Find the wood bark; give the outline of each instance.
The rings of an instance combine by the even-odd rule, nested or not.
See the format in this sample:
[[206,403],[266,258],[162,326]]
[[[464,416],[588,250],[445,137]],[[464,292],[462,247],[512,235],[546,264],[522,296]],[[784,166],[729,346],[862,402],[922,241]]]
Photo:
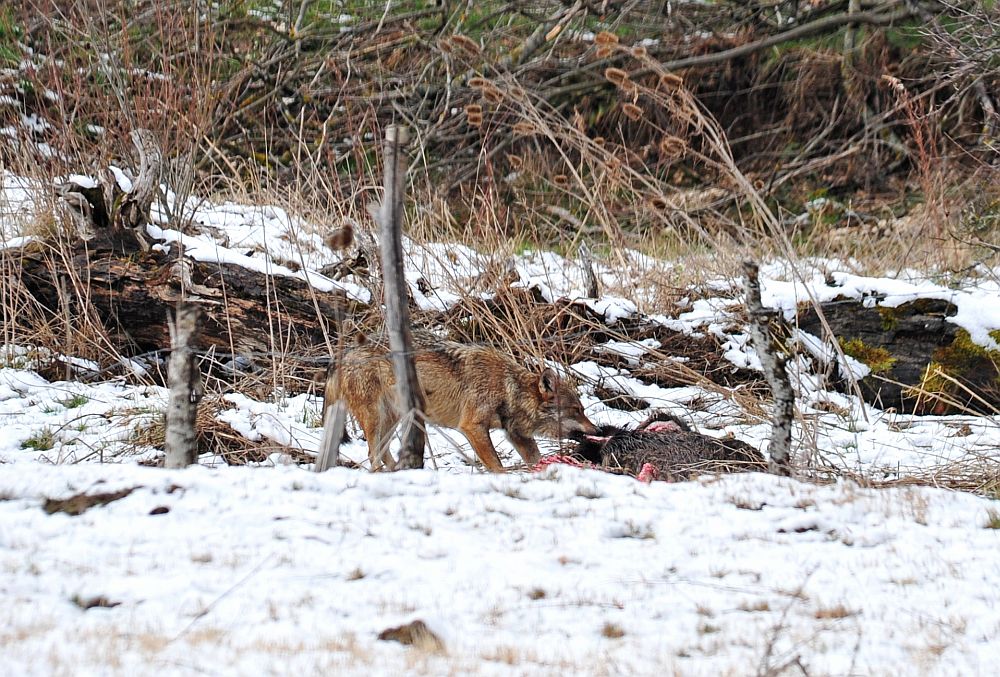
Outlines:
[[117,215],[117,225],[123,228],[136,229],[143,229],[149,221],[150,208],[158,187],[163,164],[162,155],[158,141],[151,131],[144,129],[135,129],[129,134],[138,154],[140,163],[139,173],[131,189],[122,200]]
[[[845,31],[843,53],[843,62],[845,68],[853,64],[856,44],[856,38],[857,24],[851,21],[848,25]],[[847,11],[848,15],[855,15],[859,13],[861,9],[861,4],[860,0],[849,0]]]
[[314,467],[315,472],[323,472],[330,468],[339,465],[339,448],[343,435],[346,423],[346,407],[342,399],[332,403],[323,402],[325,407],[323,432]]
[[409,131],[404,127],[392,125],[386,129],[384,152],[384,195],[379,214],[381,241],[381,254],[387,329],[396,382],[397,402],[401,416],[401,445],[399,468],[423,468],[425,441],[423,396],[419,387],[413,356],[413,345],[408,304],[408,296],[404,273],[402,242],[403,206],[406,169],[404,149],[409,139]]
[[751,338],[772,393],[774,404],[771,441],[769,447],[769,469],[771,473],[787,476],[791,475],[790,459],[794,405],[794,391],[787,373],[785,358],[770,329],[770,321],[776,317],[776,312],[763,307],[761,300],[758,265],[751,260],[743,263],[745,274],[746,307],[750,317]]
[[197,306],[187,303],[179,303],[174,321],[171,325],[172,348],[168,366],[169,395],[166,416],[165,445],[165,468],[180,468],[197,463],[198,451],[196,420],[198,405],[202,395],[201,375],[193,349],[198,330],[199,311]]
[[[75,318],[91,316],[98,319],[118,350],[126,357],[166,348],[171,344],[167,319],[175,303],[181,298],[181,281],[176,274],[174,257],[155,250],[138,255],[135,244],[126,256],[107,249],[89,249],[81,244],[65,251],[29,246],[0,252],[8,270],[17,271],[20,284],[42,310],[60,320],[68,304]],[[197,347],[226,354],[265,355],[272,352],[328,354],[324,332],[316,312],[329,319],[351,308],[361,308],[339,291],[310,291],[304,280],[283,276],[271,276],[232,264],[186,261],[195,292],[188,288],[188,297],[200,303],[204,315]],[[68,289],[69,302],[60,301],[60,288]]]
[[[1000,409],[1000,363],[995,352],[974,345],[960,327],[948,319],[957,313],[957,307],[945,300],[919,299],[891,307],[866,304],[854,299],[841,299],[822,303],[821,308],[833,337],[824,329],[813,307],[800,312],[797,322],[799,329],[824,339],[839,341],[847,353],[874,370],[858,382],[863,399],[874,406],[909,414],[950,414],[971,411],[990,415]],[[939,368],[961,383],[961,388],[935,378],[940,397],[920,392],[927,389],[929,374]],[[846,386],[845,382],[834,372],[835,385]]]
[[131,131],[130,136],[139,158],[138,174],[128,192],[120,185],[117,177],[108,168],[101,172],[97,186],[84,186],[71,181],[61,184],[57,189],[64,208],[68,210],[77,227],[78,235],[95,248],[109,248],[123,253],[137,247],[146,252],[150,248],[144,234],[145,227],[149,222],[150,207],[158,189],[163,162],[158,140],[151,131],[142,128]]
[[584,287],[586,297],[597,299],[600,295],[600,288],[598,279],[596,274],[592,252],[586,244],[582,244],[579,249],[579,259],[582,270],[582,280]]

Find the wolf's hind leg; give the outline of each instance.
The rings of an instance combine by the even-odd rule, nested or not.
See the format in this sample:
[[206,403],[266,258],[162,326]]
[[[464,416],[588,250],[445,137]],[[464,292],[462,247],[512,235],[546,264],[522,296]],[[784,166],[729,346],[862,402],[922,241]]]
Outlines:
[[391,471],[395,469],[396,462],[390,451],[390,446],[394,432],[399,420],[399,416],[393,403],[387,400],[382,400],[378,406],[378,419],[374,433],[375,444],[369,443],[369,457],[371,465],[373,471],[384,470]]

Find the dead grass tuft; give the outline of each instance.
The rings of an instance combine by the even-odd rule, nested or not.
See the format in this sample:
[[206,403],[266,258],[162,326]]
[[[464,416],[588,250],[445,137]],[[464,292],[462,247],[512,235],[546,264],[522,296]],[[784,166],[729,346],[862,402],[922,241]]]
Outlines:
[[852,616],[857,614],[858,612],[850,610],[841,604],[831,607],[818,608],[814,613],[814,618],[821,620],[838,620]]
[[73,516],[78,516],[92,508],[106,505],[129,496],[137,487],[133,487],[117,491],[93,494],[82,493],[63,499],[46,499],[42,507],[45,512],[49,514],[60,512]]
[[602,625],[600,636],[610,639],[619,639],[625,636],[625,632],[620,625],[611,622],[607,622]]
[[[228,465],[242,465],[265,462],[271,453],[283,453],[302,462],[312,462],[312,457],[298,449],[265,441],[250,441],[232,429],[229,425],[218,420],[217,415],[224,410],[236,407],[219,396],[205,398],[199,405],[196,421],[199,454],[222,457]],[[137,447],[149,447],[162,449],[165,442],[165,416],[159,413],[150,421],[135,427],[130,442]]]

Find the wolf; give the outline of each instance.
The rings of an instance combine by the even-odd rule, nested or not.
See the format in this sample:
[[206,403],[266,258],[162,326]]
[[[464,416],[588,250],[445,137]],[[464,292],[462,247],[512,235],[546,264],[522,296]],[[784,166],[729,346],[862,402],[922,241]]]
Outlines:
[[[464,434],[481,462],[490,472],[502,472],[504,468],[489,435],[489,430],[501,428],[524,462],[530,466],[538,462],[540,455],[534,435],[556,439],[579,434],[599,434],[599,429],[586,417],[575,383],[550,368],[532,371],[497,349],[482,345],[465,344],[442,339],[428,332],[414,332],[414,359],[418,383],[423,395],[426,421],[437,426],[456,429]],[[324,392],[324,410],[340,398],[365,433],[372,470],[393,464],[386,448],[391,434],[399,419],[393,367],[386,337],[362,338],[329,366]]]

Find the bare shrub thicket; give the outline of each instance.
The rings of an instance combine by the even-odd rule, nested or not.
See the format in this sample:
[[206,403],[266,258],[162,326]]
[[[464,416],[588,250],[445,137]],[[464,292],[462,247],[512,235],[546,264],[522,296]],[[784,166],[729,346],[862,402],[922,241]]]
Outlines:
[[[950,20],[961,7],[874,4],[851,16],[837,3],[733,5],[726,12],[693,3],[665,9],[661,3],[473,3],[344,3],[342,11],[311,1],[191,3],[180,2],[35,2],[9,16],[36,57],[16,76],[30,85],[24,105],[53,125],[45,139],[69,161],[126,153],[127,131],[138,125],[158,130],[170,163],[170,186],[184,197],[200,177],[203,191],[214,192],[262,175],[317,206],[369,201],[382,126],[394,119],[415,128],[423,155],[412,171],[427,187],[422,204],[448,203],[451,212],[433,222],[435,236],[503,232],[509,239],[572,246],[580,234],[610,243],[666,247],[682,254],[727,249],[732,240],[762,242],[745,221],[754,219],[744,189],[717,155],[720,139],[732,149],[732,162],[769,204],[792,239],[864,253],[870,237],[891,235],[892,228],[852,228],[852,238],[815,238],[811,230],[829,225],[827,217],[805,230],[795,219],[810,196],[862,189],[853,207],[880,206],[873,196],[901,187],[890,181],[929,157],[897,94],[883,85],[884,74],[899,78],[916,106],[939,113],[932,123],[943,127],[930,156],[940,160],[980,143],[962,131],[988,114],[989,97],[963,97],[962,86],[942,80],[931,50],[921,47],[919,28],[928,19]],[[718,123],[716,140],[663,100],[662,73],[679,74],[701,112]],[[541,115],[547,136],[521,133]],[[852,31],[850,58],[842,54],[844,30]],[[624,72],[626,91],[605,75]],[[666,136],[686,141],[683,147],[664,145]]]

